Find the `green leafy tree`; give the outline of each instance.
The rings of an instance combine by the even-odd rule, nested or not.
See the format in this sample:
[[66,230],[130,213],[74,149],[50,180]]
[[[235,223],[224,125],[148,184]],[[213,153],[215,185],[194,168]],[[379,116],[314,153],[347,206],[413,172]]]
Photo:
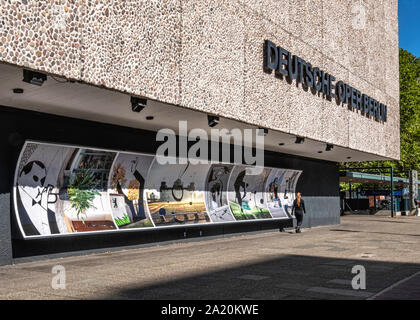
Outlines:
[[[399,53],[400,85],[400,127],[401,149],[401,161],[374,161],[354,163],[343,163],[339,166],[343,169],[355,167],[378,167],[393,166],[395,171],[401,176],[405,176],[409,170],[415,170],[420,171],[420,58],[418,58],[406,50],[400,49]],[[381,173],[386,175],[386,172]]]
[[405,50],[400,49],[400,105],[401,155],[401,160],[398,164],[401,169],[405,171],[412,169],[415,170],[420,171],[420,59]]

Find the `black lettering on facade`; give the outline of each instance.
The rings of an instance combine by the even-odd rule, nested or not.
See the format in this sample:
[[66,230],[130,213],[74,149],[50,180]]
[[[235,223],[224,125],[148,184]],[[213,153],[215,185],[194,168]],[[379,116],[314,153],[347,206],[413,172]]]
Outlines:
[[278,49],[279,53],[279,57],[278,68],[277,72],[282,75],[286,77],[288,76],[288,62],[290,54],[291,53],[283,48],[279,47]]
[[358,90],[356,90],[357,102],[357,109],[360,110],[362,109],[362,95],[360,91]]
[[304,72],[304,68],[305,64],[306,64],[304,60],[298,57],[297,56],[298,64],[298,74],[297,79],[298,83],[303,83]]
[[336,79],[334,76],[330,75],[329,78],[329,93],[328,95],[332,98],[334,99],[335,97],[335,87],[334,83]]
[[271,73],[272,70],[276,70],[278,65],[278,50],[275,44],[269,40],[265,40],[264,53],[264,70]]
[[321,76],[320,69],[316,67],[317,68],[313,68],[313,69],[314,87],[317,92],[321,91],[322,84],[322,80]]
[[323,73],[322,80],[322,92],[324,95],[329,96],[329,90],[330,92],[329,85],[329,74],[327,73]]
[[297,78],[298,68],[298,58],[297,56],[293,56],[290,54],[289,53],[288,60],[288,75],[291,80],[293,80]]
[[339,81],[336,85],[336,95],[338,98],[339,102],[344,103],[345,101],[345,86],[343,82],[341,81]]
[[305,71],[306,76],[305,77],[305,82],[308,87],[313,87],[314,83],[313,76],[313,72],[312,65],[310,63],[306,62]]
[[369,111],[369,96],[365,95],[364,93],[363,95],[363,107],[362,111],[363,109],[363,114],[368,115]]
[[300,83],[314,89],[327,97],[336,98],[337,103],[346,103],[349,109],[353,110],[355,109],[361,112],[365,116],[374,118],[380,121],[387,122],[387,106],[374,99],[342,81],[335,83],[336,79],[334,76],[322,70],[318,67],[313,67],[312,64],[297,56],[268,40],[264,41],[264,70],[270,74],[274,69],[277,75],[281,75],[287,77],[291,80],[296,80],[296,84]]

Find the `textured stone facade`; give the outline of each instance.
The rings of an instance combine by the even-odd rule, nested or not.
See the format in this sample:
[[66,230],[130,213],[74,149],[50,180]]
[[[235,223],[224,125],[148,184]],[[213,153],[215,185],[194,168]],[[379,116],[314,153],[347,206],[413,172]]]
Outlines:
[[[397,0],[328,1],[324,0],[218,0],[143,0],[0,0],[0,61],[39,70],[92,84],[226,117],[257,125],[391,158],[399,158],[399,92]],[[382,123],[368,118],[324,98],[263,72],[263,44],[266,39],[274,42],[388,106],[388,122]]]

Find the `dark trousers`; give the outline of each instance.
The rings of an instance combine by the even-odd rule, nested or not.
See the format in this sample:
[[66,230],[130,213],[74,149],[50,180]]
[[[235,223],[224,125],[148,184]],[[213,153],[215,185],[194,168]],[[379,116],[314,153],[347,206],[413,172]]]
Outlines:
[[300,228],[302,224],[303,218],[303,216],[304,214],[300,212],[295,212],[295,216],[297,221],[297,228]]

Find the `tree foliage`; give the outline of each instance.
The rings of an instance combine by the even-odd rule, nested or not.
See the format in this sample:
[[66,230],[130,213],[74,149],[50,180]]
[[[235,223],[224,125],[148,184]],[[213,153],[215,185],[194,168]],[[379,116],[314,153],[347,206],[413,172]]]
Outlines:
[[[98,182],[93,172],[89,169],[82,169],[81,171],[77,172],[72,175],[70,183],[68,186],[68,190],[69,200],[71,201],[72,207],[76,212],[78,219],[81,214],[85,214],[88,209],[93,208],[95,209],[93,203],[95,196],[100,195],[100,193],[94,189],[98,187]],[[84,222],[84,216],[81,217],[83,224]]]
[[341,164],[341,168],[363,167],[378,167],[393,166],[398,175],[403,176],[410,170],[415,170],[420,171],[420,59],[404,49],[400,49],[399,54],[400,92],[400,128],[401,150],[401,161],[374,161],[354,163],[345,163]]
[[417,58],[406,50],[400,49],[400,115],[401,145],[401,160],[399,165],[405,170],[413,169],[419,171],[420,171],[420,58]]

